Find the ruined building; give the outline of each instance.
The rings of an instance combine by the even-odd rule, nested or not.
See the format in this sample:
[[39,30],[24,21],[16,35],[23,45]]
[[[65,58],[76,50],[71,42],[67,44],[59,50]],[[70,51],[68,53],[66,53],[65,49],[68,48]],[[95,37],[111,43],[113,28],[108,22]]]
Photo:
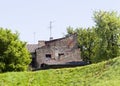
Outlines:
[[40,65],[44,63],[49,65],[50,64],[67,64],[69,62],[75,62],[82,61],[80,55],[80,49],[78,48],[77,41],[77,36],[75,33],[74,35],[70,35],[62,38],[50,40],[51,41],[38,41],[38,44],[28,44],[27,47],[30,52],[32,55],[32,61],[31,63],[32,67],[39,68],[42,66]]

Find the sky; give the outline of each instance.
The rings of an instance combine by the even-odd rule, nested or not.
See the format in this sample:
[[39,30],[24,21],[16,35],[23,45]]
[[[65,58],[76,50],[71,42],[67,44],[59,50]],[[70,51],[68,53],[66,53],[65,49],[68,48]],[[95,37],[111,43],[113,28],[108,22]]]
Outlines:
[[90,27],[95,25],[94,21],[93,20],[93,15],[94,11],[104,10],[105,11],[117,11],[120,15],[120,0],[0,0],[0,27],[5,28],[11,29],[13,32],[18,31],[20,34],[20,39],[30,44],[37,43],[39,39],[40,40],[49,40],[50,34],[50,28],[49,30],[50,25],[50,21],[52,21],[52,36],[54,39],[63,37],[66,33],[66,28],[70,26],[74,28],[78,28],[81,27],[85,28]]

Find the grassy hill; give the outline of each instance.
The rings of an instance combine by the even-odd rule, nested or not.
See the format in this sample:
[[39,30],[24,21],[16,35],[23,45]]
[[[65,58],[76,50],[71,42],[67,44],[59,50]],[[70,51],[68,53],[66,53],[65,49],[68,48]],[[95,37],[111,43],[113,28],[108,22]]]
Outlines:
[[117,57],[117,58],[109,60],[109,61],[102,62],[97,64],[87,65],[89,66],[78,67],[72,68],[54,69],[44,70],[33,72],[16,72],[6,73],[0,74],[0,86],[120,86],[120,57]]

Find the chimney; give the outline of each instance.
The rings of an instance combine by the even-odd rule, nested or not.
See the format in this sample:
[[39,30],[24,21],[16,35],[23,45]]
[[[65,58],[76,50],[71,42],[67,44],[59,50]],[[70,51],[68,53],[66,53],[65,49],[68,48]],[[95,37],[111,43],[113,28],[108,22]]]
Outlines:
[[40,40],[39,42],[38,40],[38,46],[41,47],[45,46],[45,41]]

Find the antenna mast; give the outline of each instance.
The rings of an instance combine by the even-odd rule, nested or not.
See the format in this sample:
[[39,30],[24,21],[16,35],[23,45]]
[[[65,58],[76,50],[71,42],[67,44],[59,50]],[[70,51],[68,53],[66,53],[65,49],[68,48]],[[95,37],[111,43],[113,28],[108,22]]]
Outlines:
[[52,40],[53,39],[52,34],[52,23],[54,22],[50,21],[50,28],[49,26],[50,30],[50,40]]

